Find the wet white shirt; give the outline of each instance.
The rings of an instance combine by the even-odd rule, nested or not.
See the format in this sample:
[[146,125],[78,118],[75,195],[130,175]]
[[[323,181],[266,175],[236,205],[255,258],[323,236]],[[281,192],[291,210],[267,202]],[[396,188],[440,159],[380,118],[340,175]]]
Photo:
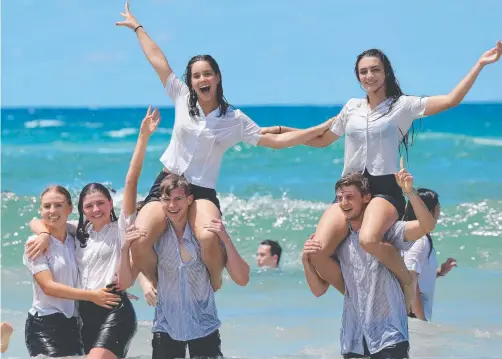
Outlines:
[[[80,242],[76,239],[76,257],[79,273],[79,282],[78,287],[82,289],[93,290],[104,288],[107,285],[117,281],[117,271],[120,257],[122,242],[122,237],[119,228],[120,224],[128,222],[121,213],[118,220],[107,225],[98,232],[94,231],[91,224],[89,231],[89,237],[86,243],[86,246],[82,248]],[[78,221],[70,221],[69,225],[75,229],[68,228],[72,233],[76,232]],[[127,229],[127,224],[123,224],[126,228]]]
[[[49,247],[47,253],[33,260],[28,258],[26,254],[23,255],[23,264],[27,266],[33,276],[42,271],[50,270],[54,281],[71,287],[77,287],[78,272],[75,259],[75,242],[73,237],[68,234],[64,243],[51,236]],[[61,313],[70,318],[77,315],[76,302],[73,300],[62,299],[46,295],[33,277],[33,299],[32,306],[28,313],[33,315],[44,316],[57,313]],[[36,237],[31,235],[30,239]]]
[[398,171],[399,154],[398,150],[403,137],[407,133],[415,119],[423,117],[428,98],[402,95],[394,104],[391,111],[387,113],[391,101],[387,99],[371,111],[366,99],[351,99],[343,108],[330,128],[333,133],[339,136],[346,135],[345,146],[343,175],[357,172],[362,173],[366,168],[371,175],[377,176],[393,174]]
[[432,317],[433,302],[438,264],[435,250],[431,248],[428,238],[425,236],[418,240],[417,240],[409,250],[403,252],[404,260],[408,270],[412,270],[418,273],[418,282],[420,290],[420,294],[425,316],[427,321],[431,321]]
[[169,171],[180,175],[184,175],[190,183],[198,186],[215,189],[217,183],[223,155],[230,148],[241,141],[255,146],[261,138],[259,134],[260,127],[241,111],[229,108],[224,116],[219,117],[219,108],[206,116],[197,102],[200,116],[195,118],[190,117],[188,104],[189,90],[186,84],[171,72],[166,83],[166,91],[173,101],[175,108],[175,120],[173,133],[169,145],[160,160]]

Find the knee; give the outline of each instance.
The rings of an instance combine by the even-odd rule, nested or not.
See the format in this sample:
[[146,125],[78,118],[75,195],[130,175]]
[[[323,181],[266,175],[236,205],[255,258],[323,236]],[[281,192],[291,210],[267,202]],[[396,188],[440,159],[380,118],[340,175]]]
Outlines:
[[378,235],[369,231],[367,231],[361,230],[359,234],[359,244],[363,249],[369,253],[372,253],[378,245],[381,240]]
[[219,242],[220,242],[219,238],[216,234],[206,230],[202,230],[199,234],[197,238],[199,241],[200,245],[202,249],[219,248]]

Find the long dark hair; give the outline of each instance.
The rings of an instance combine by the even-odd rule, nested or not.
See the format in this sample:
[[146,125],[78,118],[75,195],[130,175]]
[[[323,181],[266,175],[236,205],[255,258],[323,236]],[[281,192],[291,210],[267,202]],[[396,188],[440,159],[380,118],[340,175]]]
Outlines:
[[[419,196],[422,200],[430,212],[434,215],[435,208],[439,205],[439,195],[435,191],[425,188],[418,188],[417,191]],[[412,221],[417,219],[414,211],[409,201],[408,201],[405,208],[405,212],[403,216],[403,221]],[[432,238],[430,233],[427,233],[426,235],[429,241],[431,249],[430,248],[429,256],[433,249],[433,243]]]
[[[80,193],[79,198],[78,204],[79,220],[77,228],[77,232],[76,236],[80,244],[81,248],[86,247],[86,243],[89,237],[89,228],[91,224],[89,220],[85,219],[84,221],[83,203],[86,196],[94,192],[99,192],[105,196],[108,200],[112,200],[110,192],[106,187],[99,183],[89,183],[84,187]],[[118,219],[112,206],[110,215],[110,219],[113,223]]]
[[191,80],[192,74],[192,66],[195,62],[200,61],[204,61],[208,62],[215,74],[220,76],[220,80],[218,84],[216,93],[217,99],[219,106],[219,113],[218,117],[226,115],[226,113],[229,107],[232,107],[227,101],[223,94],[222,75],[219,67],[216,61],[212,56],[208,55],[198,55],[191,58],[186,67],[184,75],[184,80],[189,89],[190,92],[188,101],[189,113],[191,117],[196,117],[200,116],[200,112],[196,105],[197,103],[197,95],[194,89],[193,89]]
[[[394,105],[402,95],[404,95],[400,87],[399,82],[396,77],[390,61],[383,51],[376,49],[370,49],[363,52],[357,57],[355,65],[355,72],[357,80],[361,83],[358,70],[360,61],[365,57],[377,57],[382,63],[384,68],[385,78],[385,92],[386,98],[390,99],[391,101],[387,111],[381,117],[385,116],[392,111]],[[419,127],[416,131],[413,122],[410,130],[406,134],[400,133],[403,137],[399,149],[400,154],[403,147],[406,154],[406,158],[408,161],[408,148],[412,146],[415,138],[415,132],[418,132],[421,126],[421,121]],[[408,136],[411,130],[411,138]]]

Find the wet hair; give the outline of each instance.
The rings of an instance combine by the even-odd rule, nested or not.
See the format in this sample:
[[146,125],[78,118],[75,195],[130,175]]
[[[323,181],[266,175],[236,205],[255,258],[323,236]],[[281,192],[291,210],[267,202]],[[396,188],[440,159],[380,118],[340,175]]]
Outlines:
[[359,173],[351,173],[353,174],[348,174],[344,176],[336,182],[335,187],[335,192],[337,192],[340,188],[349,186],[354,185],[358,190],[361,194],[363,196],[370,193],[370,188],[368,179]]
[[192,189],[191,185],[185,177],[175,174],[171,173],[164,178],[160,185],[160,191],[161,195],[166,195],[170,196],[172,190],[179,188],[183,189],[187,196],[192,195]]
[[[91,222],[85,217],[83,209],[83,203],[86,196],[95,192],[99,192],[103,195],[110,201],[112,200],[110,192],[105,186],[99,183],[88,183],[81,191],[79,197],[78,206],[79,218],[76,235],[77,239],[80,243],[81,248],[85,248],[87,241],[89,237],[89,229]],[[110,217],[111,222],[115,222],[118,219],[112,206]]]
[[184,80],[187,85],[189,89],[189,96],[188,100],[189,114],[192,118],[200,116],[200,112],[196,105],[197,103],[197,95],[192,85],[192,66],[195,62],[200,61],[205,61],[209,64],[217,76],[219,74],[220,80],[217,86],[216,94],[219,107],[219,117],[226,115],[228,108],[233,108],[227,101],[223,94],[222,75],[219,67],[217,63],[213,57],[209,55],[198,55],[191,58],[186,67],[184,75]]
[[277,255],[277,264],[278,266],[281,258],[282,250],[282,249],[279,243],[276,241],[270,240],[268,239],[261,242],[260,245],[266,245],[270,246],[270,250],[271,256]]
[[64,196],[68,204],[68,205],[72,206],[72,201],[71,196],[68,190],[62,186],[58,185],[50,185],[41,193],[40,198],[42,199],[43,196],[47,193],[51,192],[55,192]]
[[[404,95],[400,87],[399,82],[396,77],[390,61],[383,51],[376,49],[369,49],[358,55],[355,65],[355,75],[360,83],[359,70],[359,62],[365,57],[377,57],[382,63],[384,68],[385,80],[385,92],[386,98],[391,99],[391,101],[387,111],[381,117],[385,116],[392,111],[394,105],[400,97]],[[405,152],[407,161],[408,159],[408,149],[413,145],[414,139],[421,126],[421,120],[420,125],[416,131],[413,122],[409,131],[405,134],[401,133],[403,137],[399,148],[399,152],[401,155],[403,147]],[[411,139],[409,135],[411,130]]]
[[[419,196],[422,200],[430,212],[430,213],[434,215],[435,208],[439,205],[439,195],[435,191],[425,188],[418,188],[417,192]],[[417,220],[416,215],[409,201],[408,201],[406,205],[405,210],[403,217],[403,221],[410,221]],[[429,241],[431,247],[429,253],[429,257],[433,249],[433,243],[432,238],[430,233],[427,233],[426,235]]]

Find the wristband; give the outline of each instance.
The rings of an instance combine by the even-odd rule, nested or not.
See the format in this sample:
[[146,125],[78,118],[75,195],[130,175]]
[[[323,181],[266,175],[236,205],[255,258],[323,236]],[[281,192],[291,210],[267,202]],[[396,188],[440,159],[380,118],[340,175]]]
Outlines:
[[39,233],[39,235],[46,234],[50,235],[51,237],[51,233],[46,231],[43,231]]
[[143,28],[143,26],[142,25],[138,25],[134,30],[135,34],[139,28]]
[[413,187],[411,192],[404,192],[403,190],[403,194],[405,197],[409,197],[413,195],[417,195],[418,193],[416,189],[414,188],[416,187]]

